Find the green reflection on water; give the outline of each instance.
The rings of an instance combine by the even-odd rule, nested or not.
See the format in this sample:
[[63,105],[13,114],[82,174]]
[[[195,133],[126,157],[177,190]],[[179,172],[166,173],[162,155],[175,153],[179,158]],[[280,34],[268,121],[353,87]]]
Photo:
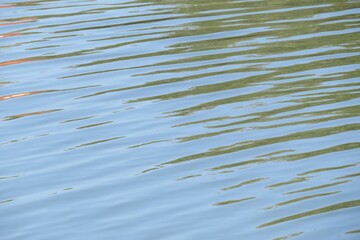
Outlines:
[[263,224],[259,225],[258,228],[261,228],[270,226],[298,219],[311,216],[339,210],[356,207],[360,206],[360,200],[352,200],[354,201],[349,201],[336,204],[309,211],[302,213],[296,214],[286,217],[282,218]]

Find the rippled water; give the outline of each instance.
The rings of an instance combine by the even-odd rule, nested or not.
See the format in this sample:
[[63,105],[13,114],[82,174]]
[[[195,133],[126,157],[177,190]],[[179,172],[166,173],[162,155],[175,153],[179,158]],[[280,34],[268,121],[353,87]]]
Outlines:
[[0,4],[0,114],[0,231],[1,239],[135,239],[197,239],[360,239],[360,223],[359,158],[360,78],[360,1],[224,0],[220,1],[202,0],[154,0],[112,1],[108,0],[68,1],[6,1]]

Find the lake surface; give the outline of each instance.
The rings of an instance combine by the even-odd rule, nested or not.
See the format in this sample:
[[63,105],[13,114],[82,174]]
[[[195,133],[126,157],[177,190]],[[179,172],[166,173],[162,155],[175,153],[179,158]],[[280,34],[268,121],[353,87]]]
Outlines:
[[0,235],[2,240],[74,240],[101,240],[105,239],[148,240],[319,239],[360,239],[360,50],[360,2],[356,1],[222,0],[160,0],[16,1],[5,0],[0,5]]

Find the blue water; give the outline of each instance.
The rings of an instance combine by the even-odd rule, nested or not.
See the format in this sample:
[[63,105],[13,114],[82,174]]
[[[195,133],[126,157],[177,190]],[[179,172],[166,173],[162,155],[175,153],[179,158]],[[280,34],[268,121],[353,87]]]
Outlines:
[[0,240],[98,239],[157,240],[310,239],[359,239],[360,225],[359,157],[360,103],[359,73],[360,5],[358,1],[286,1],[244,0],[116,1],[102,0],[80,1],[6,1],[0,1]]

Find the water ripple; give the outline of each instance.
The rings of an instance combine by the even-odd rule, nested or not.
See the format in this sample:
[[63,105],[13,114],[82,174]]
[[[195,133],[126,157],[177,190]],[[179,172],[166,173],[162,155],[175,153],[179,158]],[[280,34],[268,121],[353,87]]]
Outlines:
[[360,235],[357,220],[359,214],[359,163],[360,97],[359,72],[360,6],[358,1],[322,1],[206,0],[154,1],[150,0],[30,1],[2,1],[0,5],[0,123],[1,173],[0,222],[2,239],[278,239],[355,239]]

